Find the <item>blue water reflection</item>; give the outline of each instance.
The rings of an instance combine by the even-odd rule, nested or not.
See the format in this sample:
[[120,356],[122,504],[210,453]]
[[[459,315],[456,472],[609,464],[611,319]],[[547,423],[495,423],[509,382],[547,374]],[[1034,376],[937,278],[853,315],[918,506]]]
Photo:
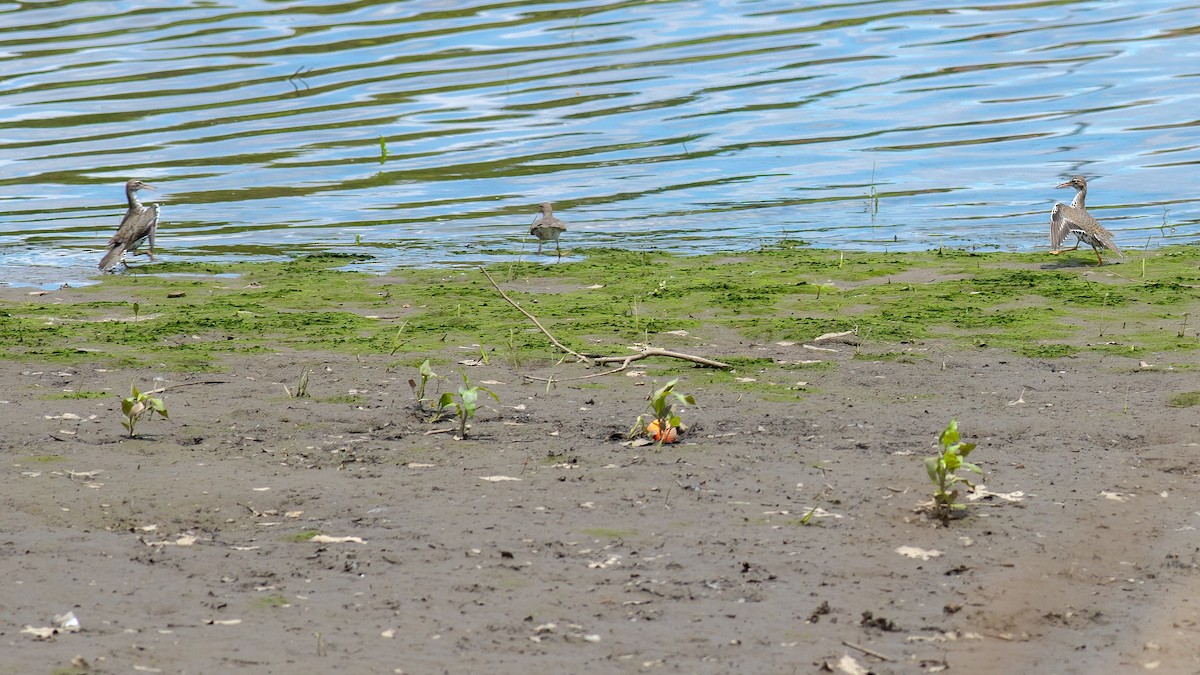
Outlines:
[[1197,140],[1200,3],[943,3],[888,1],[805,5],[765,1],[582,3],[323,2],[161,3],[142,7],[87,1],[60,5],[0,4],[0,282],[49,284],[85,280],[120,217],[123,180],[137,176],[157,184],[164,208],[159,247],[171,259],[243,259],[247,245],[297,251],[354,248],[377,257],[370,269],[502,258],[531,250],[524,237],[538,202],[551,200],[570,227],[564,246],[654,246],[687,252],[743,249],[786,237],[844,249],[920,249],[942,245],[1027,250],[1045,246],[1050,204],[1071,196],[1052,187],[1074,172],[1091,178],[1090,207],[1127,248],[1197,239],[1200,217],[1192,173],[1200,157]]

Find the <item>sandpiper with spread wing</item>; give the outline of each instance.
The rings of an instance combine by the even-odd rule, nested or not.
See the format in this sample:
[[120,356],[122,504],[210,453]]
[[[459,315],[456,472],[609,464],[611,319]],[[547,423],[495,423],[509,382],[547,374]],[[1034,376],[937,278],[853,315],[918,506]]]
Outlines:
[[[1075,176],[1056,188],[1073,187],[1078,191],[1070,205],[1056,203],[1052,211],[1050,233],[1051,254],[1077,250],[1080,243],[1088,243],[1096,253],[1099,265],[1103,264],[1100,249],[1112,250],[1119,258],[1124,256],[1116,244],[1113,235],[1088,213],[1085,206],[1087,183],[1083,176]],[[1068,250],[1058,248],[1070,233],[1077,237],[1076,245]]]

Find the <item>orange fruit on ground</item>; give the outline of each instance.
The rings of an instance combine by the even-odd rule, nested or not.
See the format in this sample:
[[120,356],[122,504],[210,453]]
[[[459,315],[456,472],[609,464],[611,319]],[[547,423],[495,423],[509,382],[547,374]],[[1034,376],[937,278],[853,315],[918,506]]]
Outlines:
[[668,425],[665,430],[660,429],[660,425],[658,420],[652,420],[646,427],[646,433],[654,441],[665,443],[674,443],[677,439],[677,429]]

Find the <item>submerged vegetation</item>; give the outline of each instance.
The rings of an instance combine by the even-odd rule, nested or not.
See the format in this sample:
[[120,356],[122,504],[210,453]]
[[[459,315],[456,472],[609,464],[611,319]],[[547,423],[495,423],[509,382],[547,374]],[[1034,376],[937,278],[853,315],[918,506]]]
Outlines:
[[[655,251],[590,250],[584,260],[547,265],[527,261],[493,265],[510,296],[530,309],[567,345],[583,351],[650,343],[665,349],[685,345],[707,331],[731,331],[755,342],[804,341],[827,332],[858,330],[858,357],[887,356],[932,339],[970,347],[998,347],[1036,358],[1062,358],[1086,349],[1135,356],[1143,352],[1200,347],[1195,329],[1186,320],[1200,298],[1200,251],[1186,245],[1146,253],[1143,261],[1097,268],[1036,254],[976,253],[943,250],[920,253],[850,253],[782,245],[748,253],[678,257]],[[386,278],[338,269],[363,257],[324,253],[287,262],[220,265],[173,263],[151,264],[87,288],[0,303],[4,357],[76,362],[101,361],[110,366],[160,364],[166,368],[192,372],[218,368],[220,354],[315,349],[395,355],[398,363],[409,364],[446,344],[501,344],[510,363],[550,363],[559,357],[542,335],[504,301],[475,269],[401,269]]]

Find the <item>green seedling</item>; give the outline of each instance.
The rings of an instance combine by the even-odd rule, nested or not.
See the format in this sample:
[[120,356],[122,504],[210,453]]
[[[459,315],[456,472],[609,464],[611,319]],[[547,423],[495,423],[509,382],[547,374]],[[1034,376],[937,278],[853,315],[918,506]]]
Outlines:
[[[444,379],[433,371],[429,360],[427,359],[419,366],[419,384],[412,379],[409,379],[409,385],[413,389],[416,402],[418,407],[423,407],[427,400],[426,395],[427,386],[431,380],[440,379]],[[439,405],[439,411],[443,407]]]
[[968,454],[977,446],[973,443],[961,442],[956,418],[952,420],[938,439],[943,449],[937,456],[925,458],[925,464],[928,475],[935,488],[933,504],[933,511],[943,522],[947,522],[953,512],[964,510],[966,506],[958,502],[959,493],[956,484],[962,483],[973,489],[974,485],[967,479],[955,473],[961,468],[982,475],[982,471],[977,465],[964,461]]
[[303,398],[308,396],[307,388],[311,371],[308,367],[304,367],[301,371],[296,388],[294,391],[284,385],[285,391],[290,398]]
[[1103,337],[1104,333],[1104,320],[1107,310],[1110,293],[1105,291],[1102,301],[1102,304],[1100,312],[1099,329],[1098,337]]
[[467,375],[462,373],[463,386],[459,387],[455,401],[455,395],[449,392],[443,393],[439,399],[437,407],[438,413],[448,408],[453,408],[459,419],[459,429],[458,438],[465,439],[468,420],[475,415],[478,405],[479,392],[485,392],[499,403],[499,398],[495,393],[485,387],[477,385],[471,386]]
[[403,340],[401,339],[405,330],[409,323],[405,320],[397,330],[397,332],[393,340],[390,354],[393,355],[405,344],[415,338],[410,338]]
[[693,395],[685,395],[673,390],[678,382],[677,377],[654,392],[650,398],[649,405],[651,412],[649,416],[643,415],[639,416],[630,431],[630,437],[647,436],[660,444],[673,442],[677,437],[677,433],[683,429],[682,421],[676,408],[676,404],[697,405]]
[[800,525],[808,525],[813,522],[812,519],[818,510],[819,506],[814,505],[810,511],[800,519]]
[[385,137],[381,135],[379,138],[380,154],[380,164],[384,164],[387,160],[388,156],[388,152],[387,145]]
[[523,364],[516,344],[516,338],[517,332],[515,328],[510,328],[507,344],[509,355],[509,363],[514,369],[518,368]]
[[833,292],[837,291],[837,286],[830,284],[823,284],[812,282],[808,283],[816,288],[816,300],[820,300],[822,292]]
[[156,412],[164,419],[168,418],[168,413],[161,398],[154,397],[147,393],[140,392],[132,383],[130,396],[122,399],[122,412],[126,419],[121,423],[128,431],[131,438],[136,436],[135,430],[137,422],[144,414]]

